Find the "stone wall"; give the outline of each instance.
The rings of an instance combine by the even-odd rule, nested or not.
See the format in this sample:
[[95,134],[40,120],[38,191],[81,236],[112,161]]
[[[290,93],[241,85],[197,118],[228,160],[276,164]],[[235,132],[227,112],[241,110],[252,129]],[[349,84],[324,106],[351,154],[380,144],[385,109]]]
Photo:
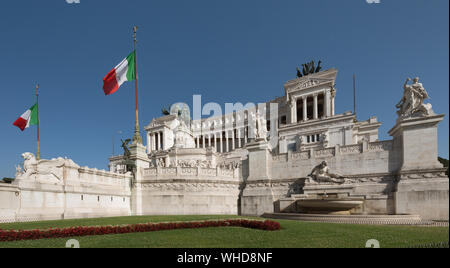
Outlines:
[[365,142],[358,144],[346,146],[338,146],[321,149],[315,149],[299,152],[289,152],[285,154],[279,154],[273,155],[271,163],[272,167],[272,179],[288,179],[303,178],[307,176],[316,165],[323,161],[327,161],[329,166],[334,172],[346,175],[371,174],[394,172],[398,169],[400,164],[399,159],[399,152],[394,150],[392,144],[392,140],[369,143]]
[[16,186],[4,183],[0,183],[0,222],[9,220],[14,222],[20,203],[20,192],[18,187]]
[[[244,192],[242,213],[246,215],[260,215],[266,212],[276,212],[280,210],[279,200],[294,194],[303,193],[305,180],[315,166],[326,160],[331,170],[352,179],[358,187],[353,187],[348,191],[348,195],[361,196],[370,199],[366,212],[373,213],[387,214],[394,209],[388,207],[390,203],[388,193],[394,186],[394,177],[390,174],[399,167],[398,159],[398,152],[393,149],[392,141],[370,142],[365,142],[355,145],[331,147],[327,148],[282,154],[269,155],[268,159],[260,159],[264,157],[250,152],[249,158],[254,160],[255,165],[269,160],[270,171],[267,176],[256,177],[244,178],[246,186]],[[261,167],[250,167],[250,174],[255,169],[261,170]]]
[[20,176],[11,184],[0,183],[0,222],[47,220],[74,218],[102,217],[113,216],[126,216],[131,214],[130,205],[130,195],[131,197],[130,185],[132,177],[130,174],[118,174],[102,170],[92,169],[85,167],[80,167],[70,161],[67,161],[63,167],[63,177],[57,182],[52,182],[38,181],[39,174],[35,174],[28,177]]
[[142,203],[142,215],[194,215],[203,214],[234,215],[238,215],[238,204],[241,173],[240,169],[203,168],[199,167],[160,167],[144,169],[143,174],[143,179],[136,181],[136,192],[138,192]]
[[[32,154],[25,153],[24,172],[19,172],[13,184],[0,183],[0,221],[21,221],[135,215],[186,215],[197,214],[260,215],[273,212],[288,211],[296,201],[295,196],[304,195],[311,196],[334,195],[338,198],[358,198],[365,201],[356,212],[362,214],[415,214],[426,220],[449,220],[449,182],[444,169],[437,159],[437,124],[442,120],[443,114],[419,118],[399,120],[390,133],[394,140],[369,142],[365,139],[360,143],[346,146],[316,147],[303,151],[277,154],[264,139],[250,141],[240,153],[220,155],[221,163],[212,162],[205,165],[202,161],[197,165],[178,165],[186,160],[209,160],[206,149],[180,149],[172,152],[175,166],[150,168],[151,160],[145,152],[145,147],[139,144],[130,146],[130,158],[136,165],[135,179],[131,174],[121,174],[79,166],[67,159],[38,160],[31,158]],[[338,185],[317,183],[312,185],[307,177],[315,166],[326,160],[330,170],[347,178],[346,184]],[[425,146],[419,141],[425,135]]]
[[[245,187],[241,199],[241,210],[243,215],[260,215],[264,213],[280,212],[289,207],[289,202],[295,203],[295,199],[288,199],[292,194],[308,194],[312,196],[319,194],[331,194],[339,197],[360,198],[364,199],[364,204],[356,213],[367,214],[416,214],[426,220],[449,220],[449,180],[445,173],[445,169],[437,160],[437,145],[436,124],[442,120],[443,114],[429,117],[400,120],[390,133],[394,140],[371,142],[364,141],[358,144],[345,146],[337,145],[333,147],[281,154],[271,154],[262,143],[250,145],[248,166],[249,176],[243,178]],[[343,186],[322,184],[314,185],[305,185],[308,176],[315,166],[319,165],[322,161],[326,161],[330,170],[347,178],[347,183]],[[420,141],[423,134],[427,146],[424,146]]]

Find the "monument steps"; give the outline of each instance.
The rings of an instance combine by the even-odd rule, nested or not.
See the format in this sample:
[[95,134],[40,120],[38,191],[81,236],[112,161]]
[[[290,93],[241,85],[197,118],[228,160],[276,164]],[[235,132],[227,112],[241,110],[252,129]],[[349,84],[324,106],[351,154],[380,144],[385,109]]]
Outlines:
[[426,226],[438,226],[445,227],[449,226],[448,221],[440,221],[422,220],[419,215],[338,215],[316,214],[285,213],[264,213],[261,217],[276,219],[293,220],[313,222],[333,223],[352,224],[382,225],[403,225]]

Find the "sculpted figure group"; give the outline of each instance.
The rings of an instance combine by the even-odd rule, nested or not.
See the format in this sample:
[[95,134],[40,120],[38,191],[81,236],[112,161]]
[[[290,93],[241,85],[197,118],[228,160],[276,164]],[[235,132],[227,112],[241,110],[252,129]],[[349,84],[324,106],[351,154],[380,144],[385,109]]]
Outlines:
[[37,160],[33,153],[26,152],[22,154],[24,160],[23,167],[23,171],[20,166],[16,166],[16,179],[23,180],[35,180],[36,182],[56,184],[61,184],[63,179],[63,168],[65,164],[72,164],[71,160],[60,158],[49,160]]
[[399,109],[397,112],[398,116],[403,118],[415,116],[426,116],[433,115],[432,105],[428,103],[426,105],[423,101],[429,98],[429,96],[427,92],[421,83],[419,83],[419,78],[417,77],[412,80],[413,84],[407,84],[411,81],[408,77],[403,86],[404,91],[401,101],[395,106]]
[[333,183],[342,184],[346,182],[346,179],[342,175],[330,172],[328,165],[326,161],[323,161],[323,162],[315,167],[308,176],[309,177],[316,183]]

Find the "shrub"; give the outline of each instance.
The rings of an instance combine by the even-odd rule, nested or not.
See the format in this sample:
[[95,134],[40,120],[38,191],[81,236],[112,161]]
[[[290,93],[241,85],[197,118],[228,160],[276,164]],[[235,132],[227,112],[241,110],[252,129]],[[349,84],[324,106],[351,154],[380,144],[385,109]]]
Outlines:
[[0,230],[0,241],[37,240],[35,239],[75,237],[114,234],[121,234],[141,232],[147,232],[178,229],[199,228],[222,227],[239,227],[269,231],[281,230],[281,225],[277,222],[268,220],[264,221],[240,219],[231,219],[227,220],[209,221],[187,222],[163,223],[149,223],[128,225],[116,226],[80,227],[58,228],[52,228],[45,230],[41,230],[37,229],[33,230]]

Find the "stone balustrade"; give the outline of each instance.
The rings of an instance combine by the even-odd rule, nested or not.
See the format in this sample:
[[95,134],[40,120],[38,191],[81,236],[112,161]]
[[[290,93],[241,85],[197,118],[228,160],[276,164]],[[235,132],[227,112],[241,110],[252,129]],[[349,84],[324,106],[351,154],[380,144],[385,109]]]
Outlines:
[[186,177],[195,177],[201,179],[212,179],[210,178],[219,179],[224,178],[233,180],[241,178],[241,173],[239,168],[235,169],[223,169],[219,167],[215,168],[188,167],[187,167],[158,167],[154,168],[148,168],[143,170],[144,180],[154,180],[160,178],[165,179],[168,177],[177,177],[181,178]]
[[301,152],[297,152],[292,154],[292,159],[297,160],[295,159],[302,160],[306,160],[311,158],[311,154],[310,151],[303,151]]
[[288,154],[287,153],[275,155],[272,157],[272,161],[275,162],[287,162],[288,160]]
[[283,163],[291,161],[310,160],[312,157],[317,158],[331,158],[336,157],[337,154],[343,155],[358,154],[380,152],[389,151],[393,150],[393,140],[388,140],[386,141],[379,141],[368,143],[361,143],[350,145],[342,146],[338,146],[321,149],[312,149],[307,151],[295,152],[273,155],[271,160],[275,163]]
[[108,171],[95,169],[95,168],[82,167],[78,169],[79,175],[78,177],[71,177],[72,180],[77,179],[81,181],[84,181],[92,183],[98,183],[116,185],[129,185],[129,181],[133,178],[131,174],[121,174]]
[[314,156],[317,158],[330,157],[334,157],[335,155],[335,147],[330,148],[322,149],[318,150],[314,150]]
[[369,143],[368,150],[371,151],[389,151],[393,149],[393,142],[392,140],[388,140],[386,141],[380,141]]
[[362,144],[356,144],[354,145],[349,145],[340,147],[340,153],[344,155],[349,154],[358,154],[362,152]]

